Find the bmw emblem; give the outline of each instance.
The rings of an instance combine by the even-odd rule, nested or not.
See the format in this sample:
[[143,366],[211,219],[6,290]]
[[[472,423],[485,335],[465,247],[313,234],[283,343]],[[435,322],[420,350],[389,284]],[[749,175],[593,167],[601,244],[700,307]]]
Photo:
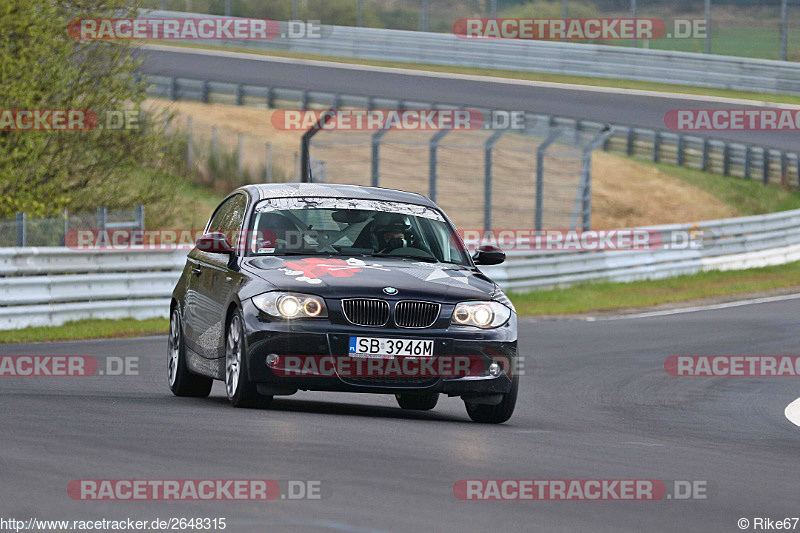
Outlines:
[[384,287],[383,290],[384,293],[388,295],[395,295],[398,293],[398,289],[397,289],[393,287]]

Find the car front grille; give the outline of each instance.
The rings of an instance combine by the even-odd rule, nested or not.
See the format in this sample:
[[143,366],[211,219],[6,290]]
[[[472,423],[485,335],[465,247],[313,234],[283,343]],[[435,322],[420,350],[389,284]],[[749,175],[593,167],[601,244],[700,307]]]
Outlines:
[[426,328],[432,326],[436,321],[439,315],[440,308],[440,304],[436,303],[421,301],[401,301],[396,304],[394,316],[395,323],[398,327],[409,328]]
[[355,325],[366,326],[383,326],[388,322],[389,314],[389,306],[386,301],[378,299],[345,299],[341,301],[345,318],[351,323]]

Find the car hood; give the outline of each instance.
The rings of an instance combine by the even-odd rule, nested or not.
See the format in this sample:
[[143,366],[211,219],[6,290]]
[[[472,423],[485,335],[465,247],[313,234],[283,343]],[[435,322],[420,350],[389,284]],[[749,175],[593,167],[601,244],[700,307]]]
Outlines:
[[[443,263],[435,264],[397,258],[334,258],[314,256],[294,256],[290,257],[261,257],[248,259],[243,266],[250,272],[282,290],[316,294],[325,297],[375,297],[405,299],[423,299],[446,303],[452,303],[472,299],[482,300],[489,299],[496,289],[495,284],[476,269]],[[387,294],[385,288],[397,289],[397,294]]]

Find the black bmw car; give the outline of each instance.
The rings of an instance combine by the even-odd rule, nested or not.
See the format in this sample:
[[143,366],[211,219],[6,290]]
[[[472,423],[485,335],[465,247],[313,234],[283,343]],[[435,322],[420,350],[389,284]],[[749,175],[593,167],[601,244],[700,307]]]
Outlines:
[[217,208],[189,256],[171,300],[169,346],[169,384],[174,395],[207,397],[214,379],[223,380],[231,403],[236,407],[267,406],[275,395],[289,395],[301,390],[334,391],[394,394],[403,409],[428,410],[435,407],[440,394],[462,397],[471,420],[499,424],[512,417],[520,379],[515,372],[517,353],[517,324],[515,308],[499,287],[475,266],[497,264],[505,259],[502,251],[486,246],[470,256],[448,218],[432,201],[422,195],[387,189],[340,185],[306,184],[247,185],[234,191]]

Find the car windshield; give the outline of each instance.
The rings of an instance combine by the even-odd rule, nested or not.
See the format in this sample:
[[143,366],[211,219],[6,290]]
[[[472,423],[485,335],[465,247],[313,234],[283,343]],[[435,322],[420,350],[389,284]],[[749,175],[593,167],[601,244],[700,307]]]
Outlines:
[[451,263],[469,266],[468,256],[460,238],[438,210],[429,207],[398,202],[353,199],[292,197],[263,200],[256,205],[248,245],[251,253],[257,255],[301,255],[370,256],[405,258],[417,261]]

